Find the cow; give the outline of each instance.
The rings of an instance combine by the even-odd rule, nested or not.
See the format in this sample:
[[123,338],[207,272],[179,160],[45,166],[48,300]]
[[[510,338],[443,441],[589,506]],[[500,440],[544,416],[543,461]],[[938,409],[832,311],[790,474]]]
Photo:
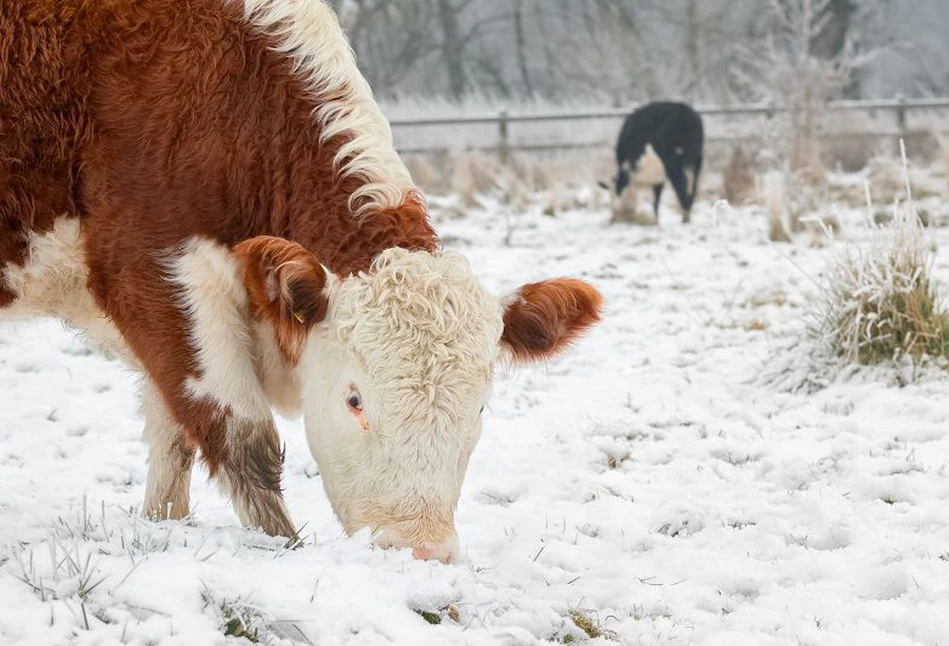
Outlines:
[[120,357],[143,375],[142,409],[149,453],[143,512],[152,519],[180,519],[188,515],[190,473],[199,455],[246,527],[293,539],[296,533],[281,492],[282,453],[272,411],[301,417],[332,508],[348,534],[368,527],[381,546],[411,549],[415,558],[454,562],[461,552],[453,518],[468,461],[481,431],[481,416],[498,362],[523,364],[555,357],[600,319],[602,297],[593,285],[570,277],[526,284],[501,298],[488,293],[464,258],[444,250],[429,220],[425,201],[393,147],[390,127],[376,104],[332,9],[322,0],[5,0],[0,3],[0,317],[7,319],[52,315],[83,331],[92,342]]
[[616,147],[617,172],[613,181],[612,192],[612,223],[637,219],[639,194],[642,189],[652,188],[654,214],[658,222],[660,199],[666,182],[671,183],[678,199],[684,224],[688,223],[702,167],[703,145],[703,124],[700,115],[686,104],[671,102],[653,102],[645,105],[631,113],[626,119],[620,133]]

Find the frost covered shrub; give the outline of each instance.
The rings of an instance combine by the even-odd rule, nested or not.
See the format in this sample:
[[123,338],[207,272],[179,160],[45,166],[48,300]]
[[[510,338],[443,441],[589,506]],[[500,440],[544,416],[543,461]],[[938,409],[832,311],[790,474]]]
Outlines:
[[949,314],[931,277],[933,254],[914,206],[910,202],[894,205],[894,216],[890,225],[875,228],[868,245],[845,247],[829,264],[822,300],[823,312],[816,332],[834,354],[850,362],[866,364],[910,356],[949,357]]
[[945,136],[940,136],[938,140],[943,161],[943,170],[947,179],[949,179],[949,135]]
[[[869,164],[870,160],[884,152],[884,146],[890,145],[876,137],[865,135],[882,129],[886,126],[865,112],[853,110],[826,113],[824,120],[824,132],[833,134],[826,138],[822,151],[824,162],[832,168],[845,172],[856,172],[862,170]],[[885,148],[886,152],[892,155],[892,148]]]
[[786,224],[788,205],[787,194],[784,176],[778,171],[769,171],[763,178],[762,192],[768,215],[769,230],[768,237],[771,242],[790,242],[791,238]]
[[744,206],[753,200],[755,189],[755,179],[751,169],[752,161],[750,157],[745,151],[740,144],[733,147],[730,157],[723,176],[723,189],[725,198],[731,206]]
[[488,194],[496,188],[504,170],[501,164],[492,156],[479,151],[459,151],[452,157],[452,175],[450,183],[452,193],[459,196],[465,206],[471,207],[477,204],[477,195]]
[[[432,155],[413,154],[403,156],[407,168],[415,184],[427,194],[444,194],[448,189],[449,181],[444,172],[440,170]],[[445,160],[441,160],[443,166]]]

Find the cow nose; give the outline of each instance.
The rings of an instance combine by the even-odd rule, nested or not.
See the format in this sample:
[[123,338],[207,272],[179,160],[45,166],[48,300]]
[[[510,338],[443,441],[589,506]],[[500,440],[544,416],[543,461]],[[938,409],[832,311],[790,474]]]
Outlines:
[[446,564],[452,562],[453,556],[451,548],[446,545],[439,545],[437,546],[417,546],[412,549],[412,557],[418,560],[437,561]]
[[414,559],[425,561],[436,561],[446,564],[458,564],[463,562],[461,545],[456,532],[452,530],[445,539],[437,538],[429,540],[408,540],[391,528],[378,533],[374,539],[375,543],[383,548],[410,549]]

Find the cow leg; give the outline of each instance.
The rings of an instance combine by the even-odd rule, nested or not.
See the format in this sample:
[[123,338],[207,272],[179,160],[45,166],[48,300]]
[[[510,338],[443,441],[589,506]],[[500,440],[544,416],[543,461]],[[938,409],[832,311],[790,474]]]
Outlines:
[[682,166],[678,166],[671,169],[669,173],[669,180],[676,194],[683,223],[689,223],[693,197],[690,193],[689,186],[690,182]]
[[[226,248],[209,241],[194,240],[173,251],[138,250],[134,253],[112,254],[126,262],[110,267],[108,250],[90,249],[89,288],[122,335],[163,400],[171,422],[153,433],[155,445],[166,449],[175,442],[169,425],[178,425],[188,447],[198,448],[210,474],[230,497],[242,524],[275,535],[294,537],[295,533],[281,491],[282,454],[270,407],[262,391],[253,361],[247,298],[239,268]],[[162,504],[169,487],[161,459],[155,459],[154,493],[147,508]],[[171,487],[173,493],[180,493],[181,484]]]
[[188,446],[183,429],[171,417],[160,394],[151,383],[145,385],[143,396],[143,411],[145,418],[145,437],[149,445],[148,472],[144,510],[146,517],[160,520],[185,518],[189,513],[189,505],[191,474],[194,460],[194,450]]
[[654,211],[656,218],[657,224],[659,217],[659,208],[662,194],[664,186],[664,183],[661,183],[653,185],[654,199]]
[[281,477],[284,456],[280,446],[279,437],[272,419],[262,423],[251,420],[232,419],[227,431],[230,446],[228,459],[223,462],[218,478],[221,486],[231,499],[238,517],[245,526],[263,529],[267,534],[297,539],[296,530],[291,520],[282,495]]

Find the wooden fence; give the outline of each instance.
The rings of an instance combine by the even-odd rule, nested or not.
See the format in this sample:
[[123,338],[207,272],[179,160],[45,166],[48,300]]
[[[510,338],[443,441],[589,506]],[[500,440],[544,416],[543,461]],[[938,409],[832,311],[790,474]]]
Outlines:
[[[612,145],[613,141],[603,141],[575,143],[565,142],[522,143],[512,139],[512,129],[521,124],[533,125],[556,122],[563,123],[609,120],[620,121],[632,111],[633,107],[619,109],[589,110],[520,114],[501,111],[496,113],[462,117],[445,117],[390,120],[395,133],[424,128],[461,128],[473,126],[494,126],[497,140],[471,145],[464,145],[460,148],[496,151],[505,159],[512,150],[527,151],[562,150],[574,148],[600,147]],[[887,100],[851,100],[831,102],[827,108],[831,112],[862,111],[871,114],[887,112],[893,116],[894,130],[882,132],[848,132],[843,136],[887,137],[897,139],[919,133],[910,130],[908,115],[915,111],[949,109],[949,98],[913,99],[896,98]],[[788,110],[772,103],[730,107],[696,107],[699,113],[707,117],[772,117]],[[454,147],[441,142],[435,145],[397,145],[401,153],[426,153],[447,152]],[[949,119],[945,127],[949,130]]]

